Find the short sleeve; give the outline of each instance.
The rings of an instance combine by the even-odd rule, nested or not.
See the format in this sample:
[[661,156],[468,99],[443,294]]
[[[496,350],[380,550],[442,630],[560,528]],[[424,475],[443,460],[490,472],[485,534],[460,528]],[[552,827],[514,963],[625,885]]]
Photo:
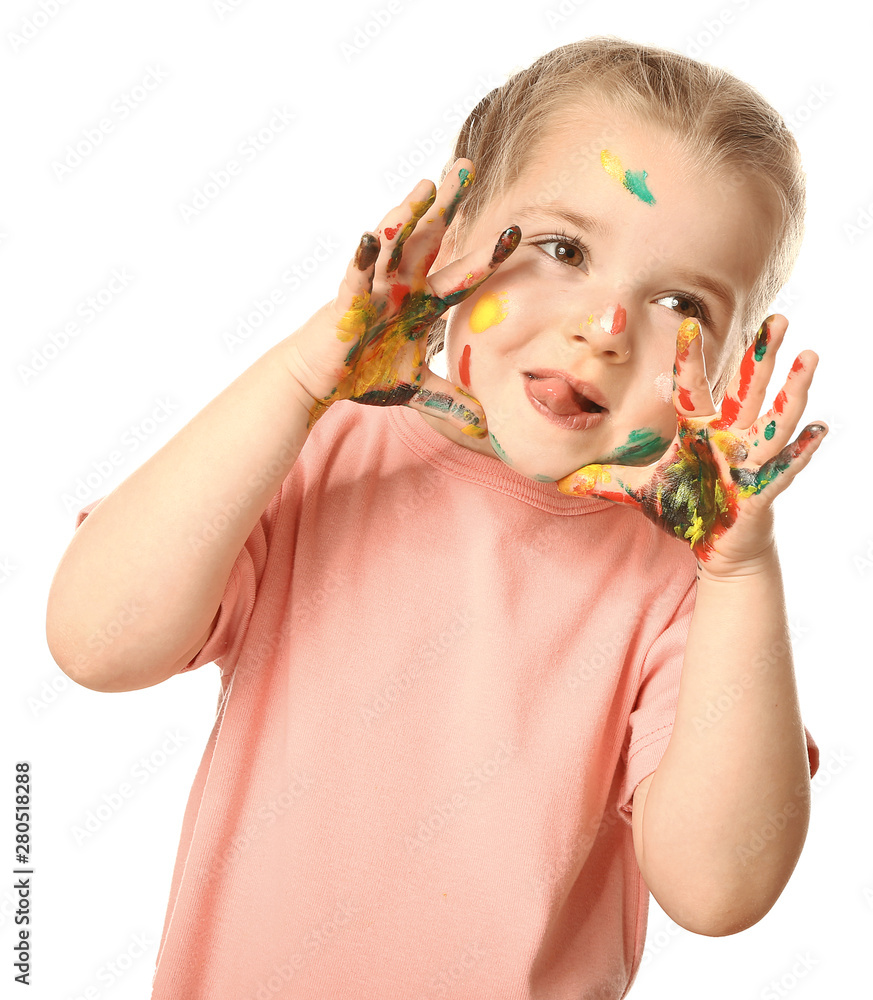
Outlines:
[[[628,724],[628,734],[624,756],[625,769],[619,792],[618,807],[623,817],[629,822],[631,817],[633,796],[639,783],[657,768],[666,750],[673,728],[686,642],[696,595],[696,587],[691,586],[668,626],[651,646],[644,663],[640,688]],[[819,765],[819,749],[808,730],[804,726],[811,777],[815,775]]]
[[[186,672],[212,662],[219,662],[223,674],[228,673],[236,663],[250,622],[260,584],[265,570],[269,546],[279,509],[282,493],[281,488],[275,495],[252,529],[233,565],[223,593],[214,627],[201,649],[178,673]],[[79,527],[101,500],[95,500],[84,507],[77,513],[75,528]]]
[[634,791],[641,780],[656,769],[666,749],[673,727],[688,631],[695,603],[696,581],[690,586],[667,626],[650,646],[644,661],[637,696],[629,718],[624,754],[624,773],[619,792],[618,806],[624,818],[629,822]]

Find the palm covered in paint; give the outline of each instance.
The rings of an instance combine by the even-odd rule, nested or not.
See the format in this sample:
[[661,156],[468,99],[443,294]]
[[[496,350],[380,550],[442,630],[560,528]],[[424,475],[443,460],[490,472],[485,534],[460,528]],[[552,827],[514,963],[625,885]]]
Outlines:
[[[309,369],[313,354],[328,358],[317,378],[308,378],[306,388],[317,402],[310,412],[310,428],[331,404],[343,398],[370,405],[408,405],[447,419],[473,438],[484,438],[487,433],[484,411],[472,396],[433,373],[424,365],[427,330],[445,311],[473,293],[516,248],[521,234],[517,226],[506,230],[486,257],[481,248],[432,275],[428,274],[456,209],[474,180],[473,164],[462,160],[456,163],[438,192],[430,181],[419,182],[404,202],[386,216],[376,233],[365,233],[335,301],[320,312],[317,331],[300,330],[299,348],[307,353]],[[325,319],[332,326],[336,337],[324,342]]]
[[679,427],[671,445],[659,462],[643,468],[617,465],[590,465],[558,481],[558,489],[567,494],[599,497],[636,506],[647,517],[669,533],[687,541],[700,562],[709,560],[716,552],[728,558],[740,556],[743,548],[720,540],[739,518],[772,501],[808,462],[827,429],[820,423],[807,425],[794,441],[789,441],[801,417],[818,357],[811,352],[803,352],[796,360],[785,384],[768,412],[759,416],[775,361],[775,355],[788,323],[781,317],[771,317],[762,324],[717,412],[706,377],[698,323],[688,318],[678,331],[673,395]]

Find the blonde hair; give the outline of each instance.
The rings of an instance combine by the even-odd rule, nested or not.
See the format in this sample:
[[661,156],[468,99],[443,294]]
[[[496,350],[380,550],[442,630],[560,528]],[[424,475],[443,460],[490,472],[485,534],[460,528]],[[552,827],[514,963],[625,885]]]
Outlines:
[[[485,206],[511,186],[555,129],[577,122],[580,105],[615,118],[617,114],[669,130],[699,165],[719,174],[723,186],[756,181],[774,198],[779,210],[775,239],[768,260],[754,287],[742,323],[742,338],[714,390],[719,400],[765,315],[765,311],[789,277],[800,249],[805,208],[805,180],[797,144],[781,116],[751,87],[727,72],[666,49],[637,44],[610,37],[594,37],[554,49],[486,95],[466,118],[440,180],[459,156],[472,160],[476,169],[475,183],[454,217],[448,233],[455,247],[463,245],[464,237]],[[444,347],[445,323],[439,320],[430,331],[427,360]],[[575,147],[566,152],[571,158],[595,154]]]

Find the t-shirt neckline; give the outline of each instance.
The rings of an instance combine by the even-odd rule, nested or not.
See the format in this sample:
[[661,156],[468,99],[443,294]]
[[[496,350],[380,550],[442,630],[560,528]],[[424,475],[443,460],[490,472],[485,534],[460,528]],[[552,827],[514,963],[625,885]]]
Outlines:
[[522,475],[499,460],[462,446],[432,428],[419,412],[410,407],[394,406],[388,408],[389,422],[400,438],[412,451],[429,464],[451,476],[489,488],[551,513],[566,515],[593,513],[615,505],[611,502],[599,498],[575,497],[561,493],[554,482],[539,482]]

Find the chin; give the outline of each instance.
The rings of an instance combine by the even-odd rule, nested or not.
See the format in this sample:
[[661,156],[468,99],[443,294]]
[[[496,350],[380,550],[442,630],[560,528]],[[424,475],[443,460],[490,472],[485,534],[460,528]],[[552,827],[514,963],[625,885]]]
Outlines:
[[586,463],[567,465],[565,461],[558,464],[554,459],[550,461],[542,458],[522,456],[517,454],[511,459],[491,434],[490,441],[495,454],[505,464],[519,474],[534,481],[547,483],[555,482],[583,468]]

